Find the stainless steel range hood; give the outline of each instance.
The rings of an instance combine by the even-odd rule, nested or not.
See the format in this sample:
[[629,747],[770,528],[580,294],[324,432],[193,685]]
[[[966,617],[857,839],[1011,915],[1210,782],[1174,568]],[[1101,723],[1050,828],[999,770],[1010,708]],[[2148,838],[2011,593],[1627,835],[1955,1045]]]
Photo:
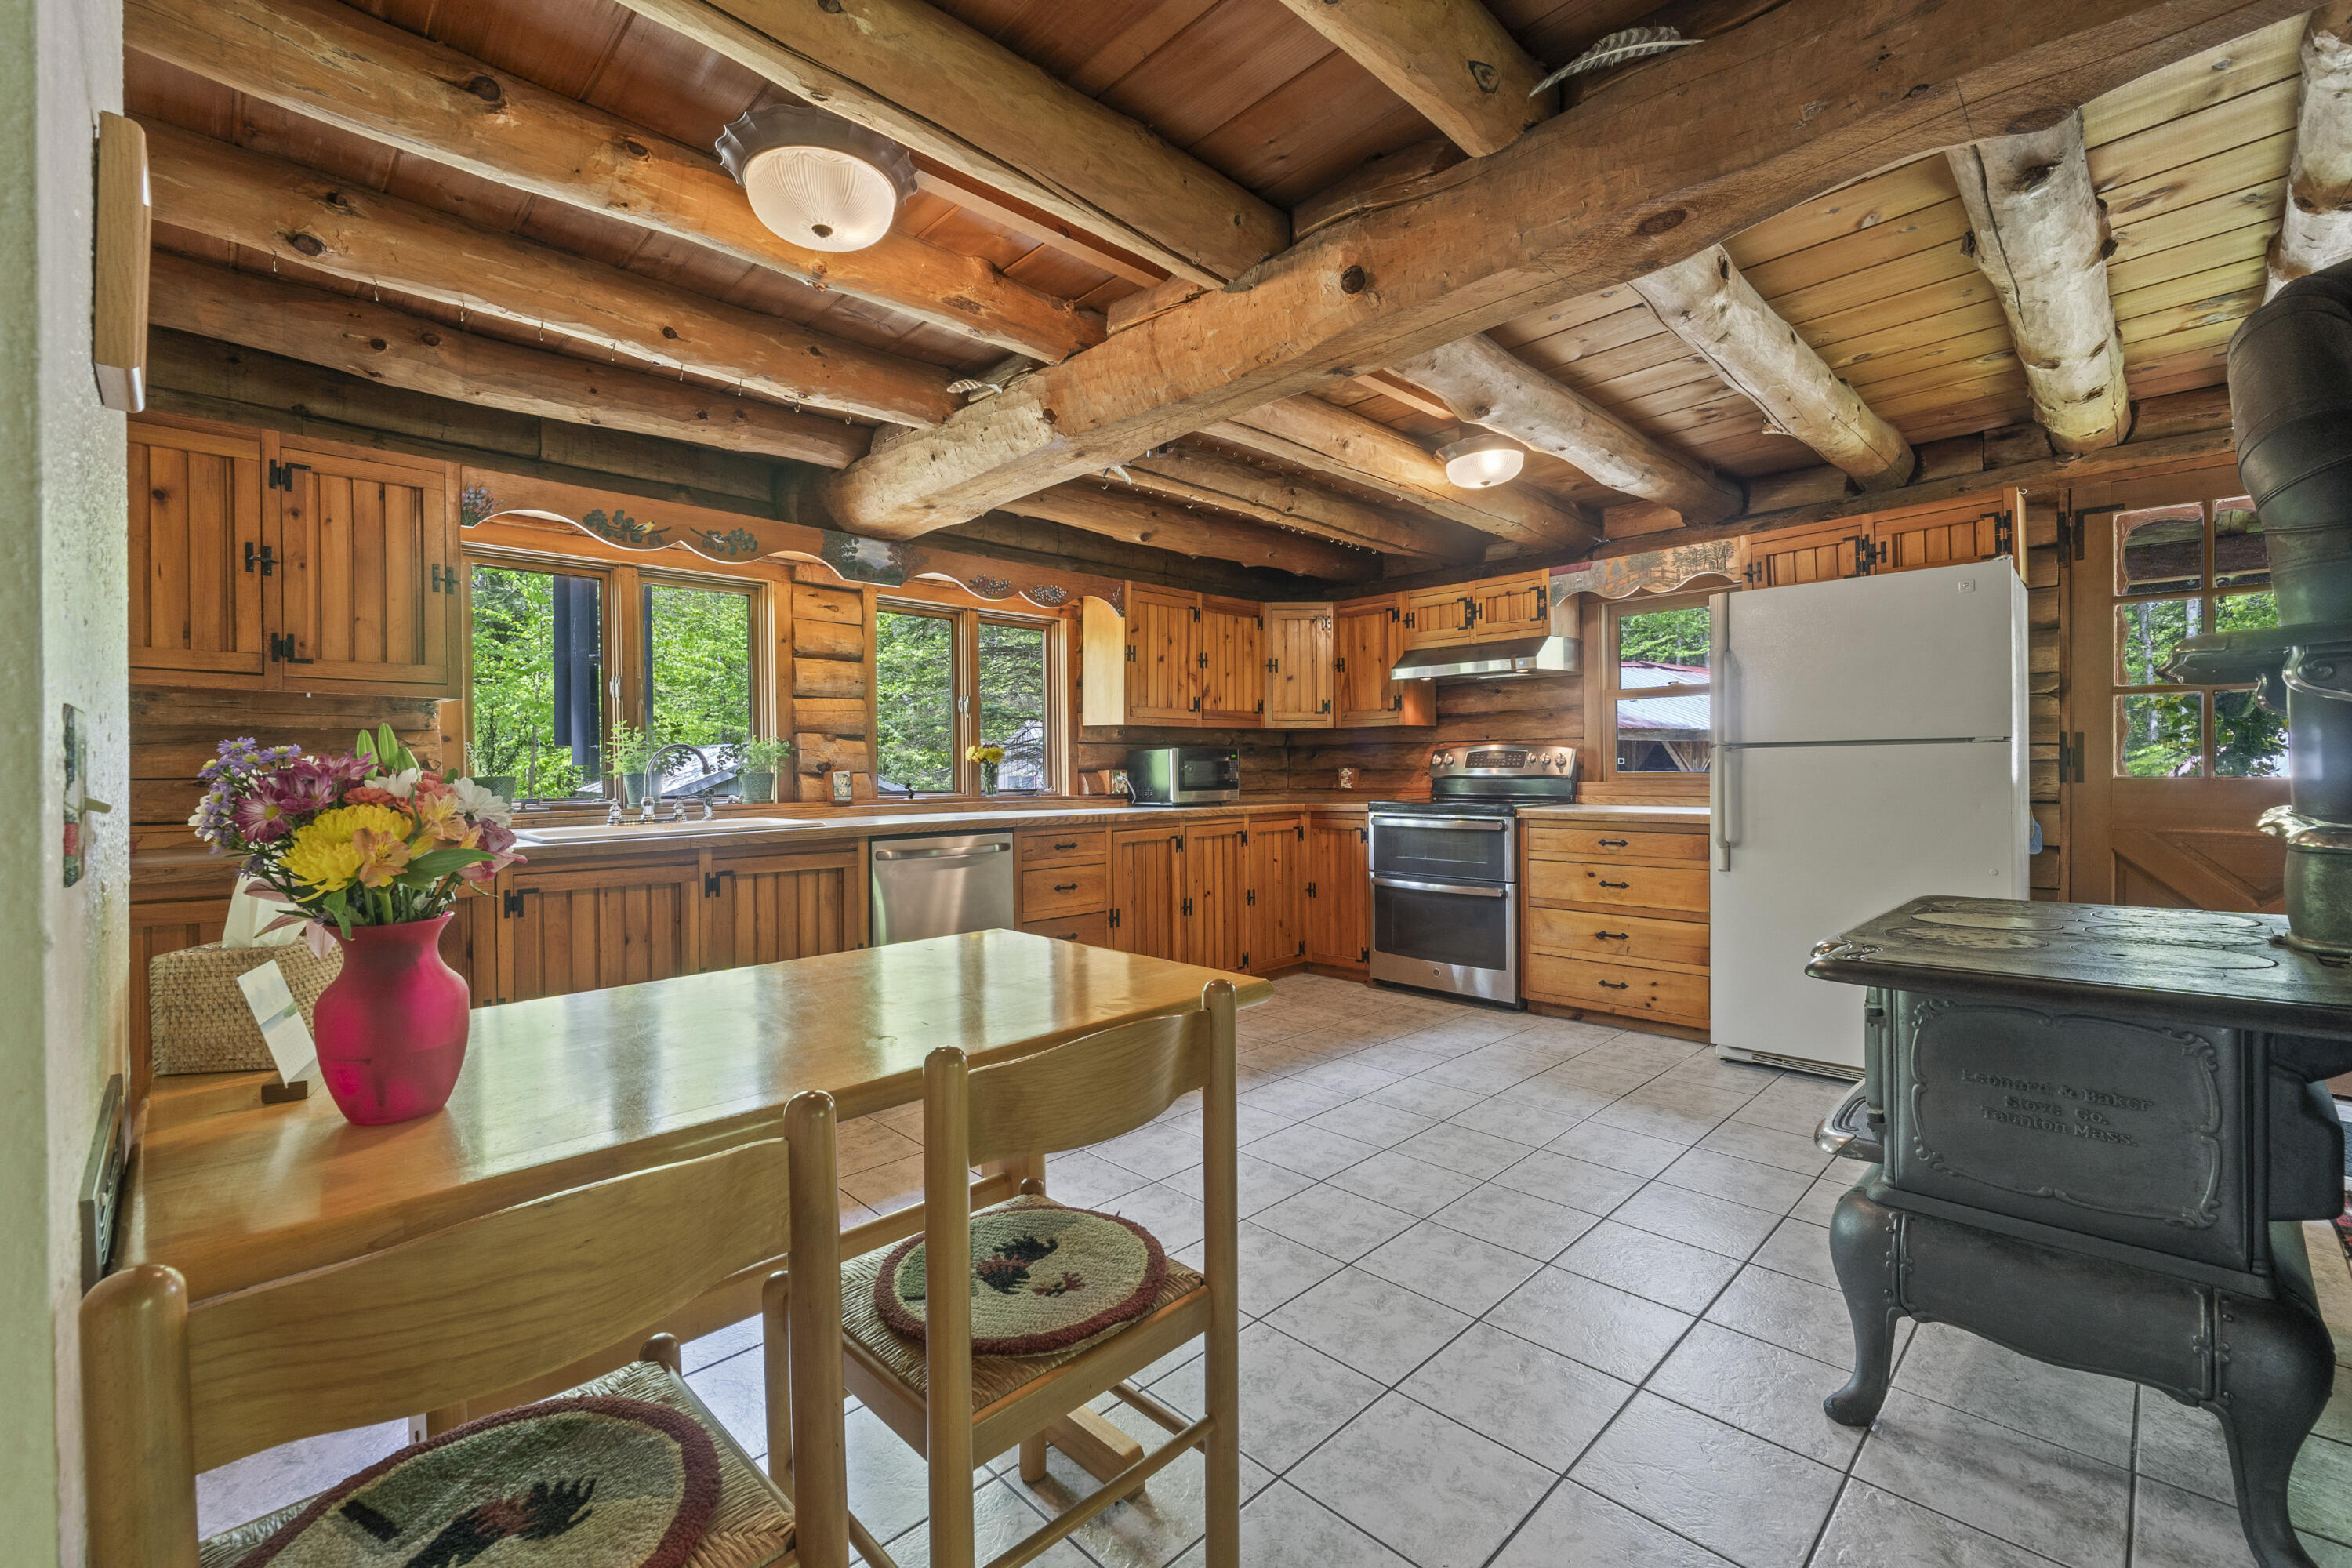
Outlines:
[[1544,673],[1571,673],[1580,669],[1579,642],[1555,634],[1411,650],[1404,655],[1391,672],[1391,679],[1453,679]]

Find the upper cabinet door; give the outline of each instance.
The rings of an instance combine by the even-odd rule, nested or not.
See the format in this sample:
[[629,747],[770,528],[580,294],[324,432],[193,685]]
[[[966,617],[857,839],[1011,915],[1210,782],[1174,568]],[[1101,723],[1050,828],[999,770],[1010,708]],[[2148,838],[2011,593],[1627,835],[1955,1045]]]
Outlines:
[[1406,596],[1403,605],[1406,647],[1412,648],[1449,645],[1471,640],[1475,631],[1475,604],[1472,584],[1457,584],[1416,592]]
[[1130,585],[1128,595],[1127,712],[1130,722],[1192,725],[1200,722],[1200,596]]
[[1334,612],[1335,673],[1334,705],[1338,726],[1423,726],[1435,723],[1433,681],[1424,680],[1392,681],[1389,674],[1408,647],[1401,610],[1393,596],[1335,605]]
[[1197,665],[1200,671],[1199,718],[1203,725],[1220,727],[1258,727],[1264,722],[1266,686],[1261,606],[1253,602],[1204,597],[1201,603]]
[[1270,604],[1265,606],[1265,644],[1267,655],[1265,723],[1269,728],[1328,728],[1335,723],[1333,694],[1333,606],[1327,603]]
[[441,465],[368,459],[289,446],[281,448],[290,486],[279,501],[282,559],[278,578],[280,684],[307,689],[403,691],[424,695],[457,695],[457,616],[462,595],[454,524]]
[[1477,639],[1542,636],[1549,630],[1549,572],[1538,571],[1469,584],[1473,604],[1473,631]]
[[130,661],[132,678],[175,685],[258,689],[268,676],[263,616],[265,585],[274,586],[278,556],[267,503],[263,447],[258,439],[206,434],[139,423],[131,426],[128,449]]

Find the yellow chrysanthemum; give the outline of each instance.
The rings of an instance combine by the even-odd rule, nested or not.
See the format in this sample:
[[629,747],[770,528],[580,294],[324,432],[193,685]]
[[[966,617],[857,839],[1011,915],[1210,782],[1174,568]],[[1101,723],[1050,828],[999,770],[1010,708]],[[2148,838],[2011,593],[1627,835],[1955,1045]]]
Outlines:
[[348,886],[359,873],[365,856],[353,839],[362,831],[404,838],[407,824],[401,815],[385,806],[365,804],[330,809],[296,831],[284,858],[289,875],[324,894]]

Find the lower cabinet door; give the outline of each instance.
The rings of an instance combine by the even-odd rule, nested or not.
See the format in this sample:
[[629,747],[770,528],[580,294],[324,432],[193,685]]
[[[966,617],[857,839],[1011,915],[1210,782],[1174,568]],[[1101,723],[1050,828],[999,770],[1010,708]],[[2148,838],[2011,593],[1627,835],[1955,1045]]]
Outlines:
[[1363,824],[1351,818],[1310,818],[1307,826],[1306,878],[1306,937],[1310,963],[1354,968],[1369,963],[1369,849]]
[[1109,907],[1109,945],[1119,951],[1166,958],[1178,957],[1179,858],[1177,846],[1182,837],[1172,823],[1162,826],[1113,830],[1111,836],[1108,865]]
[[1245,924],[1248,876],[1244,821],[1200,822],[1187,827],[1181,853],[1182,891],[1179,922],[1182,961],[1222,971],[1237,972],[1244,967],[1245,957]]
[[863,857],[856,846],[803,854],[749,855],[714,859],[701,889],[707,913],[705,969],[716,970],[814,956],[864,946],[866,905]]
[[1254,818],[1248,831],[1249,883],[1245,947],[1248,971],[1260,974],[1307,960],[1305,902],[1307,851],[1304,818]]
[[702,891],[698,865],[689,864],[509,873],[512,879],[499,894],[499,943],[504,957],[502,1001],[519,1001],[682,975],[699,969]]

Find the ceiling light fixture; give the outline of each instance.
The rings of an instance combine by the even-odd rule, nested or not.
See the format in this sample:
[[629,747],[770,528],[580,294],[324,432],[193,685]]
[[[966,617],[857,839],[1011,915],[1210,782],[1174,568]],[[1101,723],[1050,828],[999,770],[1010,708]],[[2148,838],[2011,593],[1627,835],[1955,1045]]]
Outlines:
[[747,112],[725,129],[715,146],[721,163],[746,190],[753,213],[767,228],[797,247],[826,252],[856,251],[875,244],[887,234],[900,202],[914,190],[914,168],[908,150],[885,137],[817,109],[793,105],[774,105]]
[[1440,448],[1436,455],[1444,465],[1448,480],[1460,489],[1488,489],[1513,479],[1522,469],[1525,455],[1523,447],[1507,436],[1489,432],[1470,437]]

